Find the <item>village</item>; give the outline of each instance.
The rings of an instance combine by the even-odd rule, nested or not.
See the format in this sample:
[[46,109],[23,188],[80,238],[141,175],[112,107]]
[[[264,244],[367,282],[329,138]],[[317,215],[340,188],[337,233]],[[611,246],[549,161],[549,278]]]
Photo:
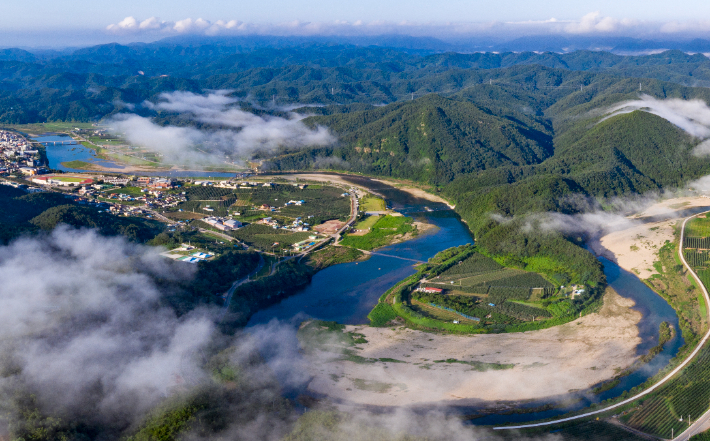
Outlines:
[[[321,246],[355,219],[352,210],[357,213],[357,197],[352,189],[295,182],[281,182],[268,179],[250,179],[252,173],[238,173],[229,179],[173,178],[119,174],[77,173],[51,171],[35,167],[31,170],[24,171],[18,166],[4,168],[0,174],[6,177],[1,183],[21,188],[29,192],[58,192],[80,205],[95,207],[98,211],[125,217],[139,217],[164,223],[167,233],[189,232],[203,236],[207,243],[212,242],[222,248],[229,244],[241,248],[252,248],[269,254],[294,255]],[[192,244],[179,244],[176,248],[167,252],[164,256],[190,263],[213,259],[219,255],[216,247],[195,248]],[[4,131],[7,142],[2,146],[18,151],[34,152],[22,146],[29,145],[24,139]],[[324,223],[324,228],[314,228]]]
[[30,142],[20,135],[10,131],[0,130],[0,173],[11,173],[18,172],[24,175],[32,175],[40,173],[44,170],[40,167],[40,161],[39,150],[33,148]]

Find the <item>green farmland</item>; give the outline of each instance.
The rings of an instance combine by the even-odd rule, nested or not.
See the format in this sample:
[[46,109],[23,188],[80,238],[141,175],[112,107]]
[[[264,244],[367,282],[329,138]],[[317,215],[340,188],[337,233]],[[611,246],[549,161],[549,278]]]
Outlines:
[[[407,278],[385,293],[369,316],[372,326],[384,326],[399,315],[410,327],[466,333],[525,331],[553,326],[572,320],[583,310],[595,307],[594,298],[585,292],[569,296],[539,274],[506,267],[481,254],[471,244],[443,251],[431,259],[429,263],[419,266],[416,274]],[[426,292],[421,289],[426,287],[442,289],[442,293]]]

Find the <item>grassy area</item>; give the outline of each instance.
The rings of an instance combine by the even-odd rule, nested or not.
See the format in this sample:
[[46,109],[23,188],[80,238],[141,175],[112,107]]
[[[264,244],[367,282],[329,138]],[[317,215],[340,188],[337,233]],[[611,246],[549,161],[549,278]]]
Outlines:
[[46,123],[26,124],[5,124],[1,126],[27,133],[40,134],[48,132],[69,133],[75,128],[86,129],[93,129],[94,127],[92,123],[72,122],[50,122]]
[[73,183],[78,183],[82,182],[86,180],[86,178],[65,177],[59,176],[53,176],[52,179],[55,180],[62,182]]
[[367,217],[363,220],[355,224],[354,228],[358,230],[368,230],[374,226],[380,218],[380,216],[376,215],[372,215]]
[[140,190],[143,190],[139,187],[132,187],[124,187],[122,188],[118,187],[110,189],[104,191],[104,193],[109,194],[113,193],[118,194],[126,194],[135,197],[143,196],[145,194]]
[[387,215],[379,219],[371,228],[370,232],[362,236],[348,235],[341,241],[341,245],[366,250],[372,250],[389,244],[409,233],[416,233],[416,228],[413,224],[413,219],[408,217]]
[[95,164],[90,163],[84,161],[74,160],[72,161],[62,162],[61,165],[68,168],[80,170],[100,170],[101,168]]
[[676,311],[678,315],[682,332],[687,344],[693,345],[702,333],[706,326],[704,316],[700,314],[700,308],[703,303],[699,303],[699,298],[702,294],[701,290],[694,285],[689,278],[689,274],[678,260],[676,252],[678,244],[676,241],[665,244],[659,251],[659,264],[661,271],[647,280],[646,283],[667,301]]
[[686,236],[691,237],[710,237],[710,214],[706,214],[705,216],[700,216],[693,219],[686,224]]
[[330,246],[312,253],[308,257],[308,264],[319,270],[337,264],[365,260],[369,257],[357,249],[338,246]]
[[375,196],[367,194],[360,202],[360,209],[363,211],[386,211],[386,204],[384,200]]

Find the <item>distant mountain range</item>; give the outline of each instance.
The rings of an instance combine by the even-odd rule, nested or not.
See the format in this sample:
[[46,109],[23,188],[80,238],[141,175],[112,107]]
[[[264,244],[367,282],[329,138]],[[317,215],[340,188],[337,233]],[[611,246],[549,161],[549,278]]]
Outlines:
[[377,36],[312,36],[308,37],[288,36],[250,36],[228,37],[188,36],[169,37],[152,43],[135,43],[124,45],[114,43],[74,49],[52,50],[41,50],[12,48],[0,49],[0,61],[21,61],[28,62],[60,59],[94,61],[111,59],[116,62],[128,59],[137,59],[156,52],[165,53],[181,47],[189,52],[202,47],[201,53],[214,55],[250,52],[266,48],[277,49],[318,46],[343,46],[387,48],[419,55],[447,52],[469,53],[476,52],[544,52],[567,53],[580,50],[603,51],[619,54],[645,54],[667,50],[677,50],[689,53],[710,53],[710,40],[703,39],[681,40],[654,40],[623,37],[548,35],[522,37],[503,42],[477,38],[446,40],[430,37],[417,37],[402,35],[381,35]]

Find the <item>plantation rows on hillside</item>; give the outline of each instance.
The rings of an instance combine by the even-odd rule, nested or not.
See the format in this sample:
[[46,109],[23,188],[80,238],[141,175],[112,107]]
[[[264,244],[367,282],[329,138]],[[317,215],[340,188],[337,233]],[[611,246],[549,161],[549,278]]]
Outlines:
[[[404,280],[384,294],[369,316],[373,326],[383,326],[398,316],[402,317],[410,326],[428,329],[437,329],[459,332],[518,331],[538,329],[555,325],[574,319],[575,315],[586,308],[594,308],[597,301],[593,292],[580,293],[574,299],[554,294],[556,288],[539,275],[503,268],[491,259],[476,252],[475,247],[468,245],[444,251],[430,259],[430,263],[418,267],[418,273]],[[465,277],[471,273],[463,272],[463,268],[472,273],[487,274],[482,271],[487,270],[493,280],[513,280],[513,284],[533,281],[536,285],[542,282],[549,288],[539,288],[534,299],[529,297],[533,289],[529,286],[491,286],[486,293],[464,294],[461,286],[451,285],[451,280],[446,283],[419,283],[424,280],[441,280],[436,277]],[[444,289],[443,293],[428,292],[418,289],[429,286]],[[499,277],[501,273],[513,274],[512,278]],[[544,289],[551,289],[546,299]]]

